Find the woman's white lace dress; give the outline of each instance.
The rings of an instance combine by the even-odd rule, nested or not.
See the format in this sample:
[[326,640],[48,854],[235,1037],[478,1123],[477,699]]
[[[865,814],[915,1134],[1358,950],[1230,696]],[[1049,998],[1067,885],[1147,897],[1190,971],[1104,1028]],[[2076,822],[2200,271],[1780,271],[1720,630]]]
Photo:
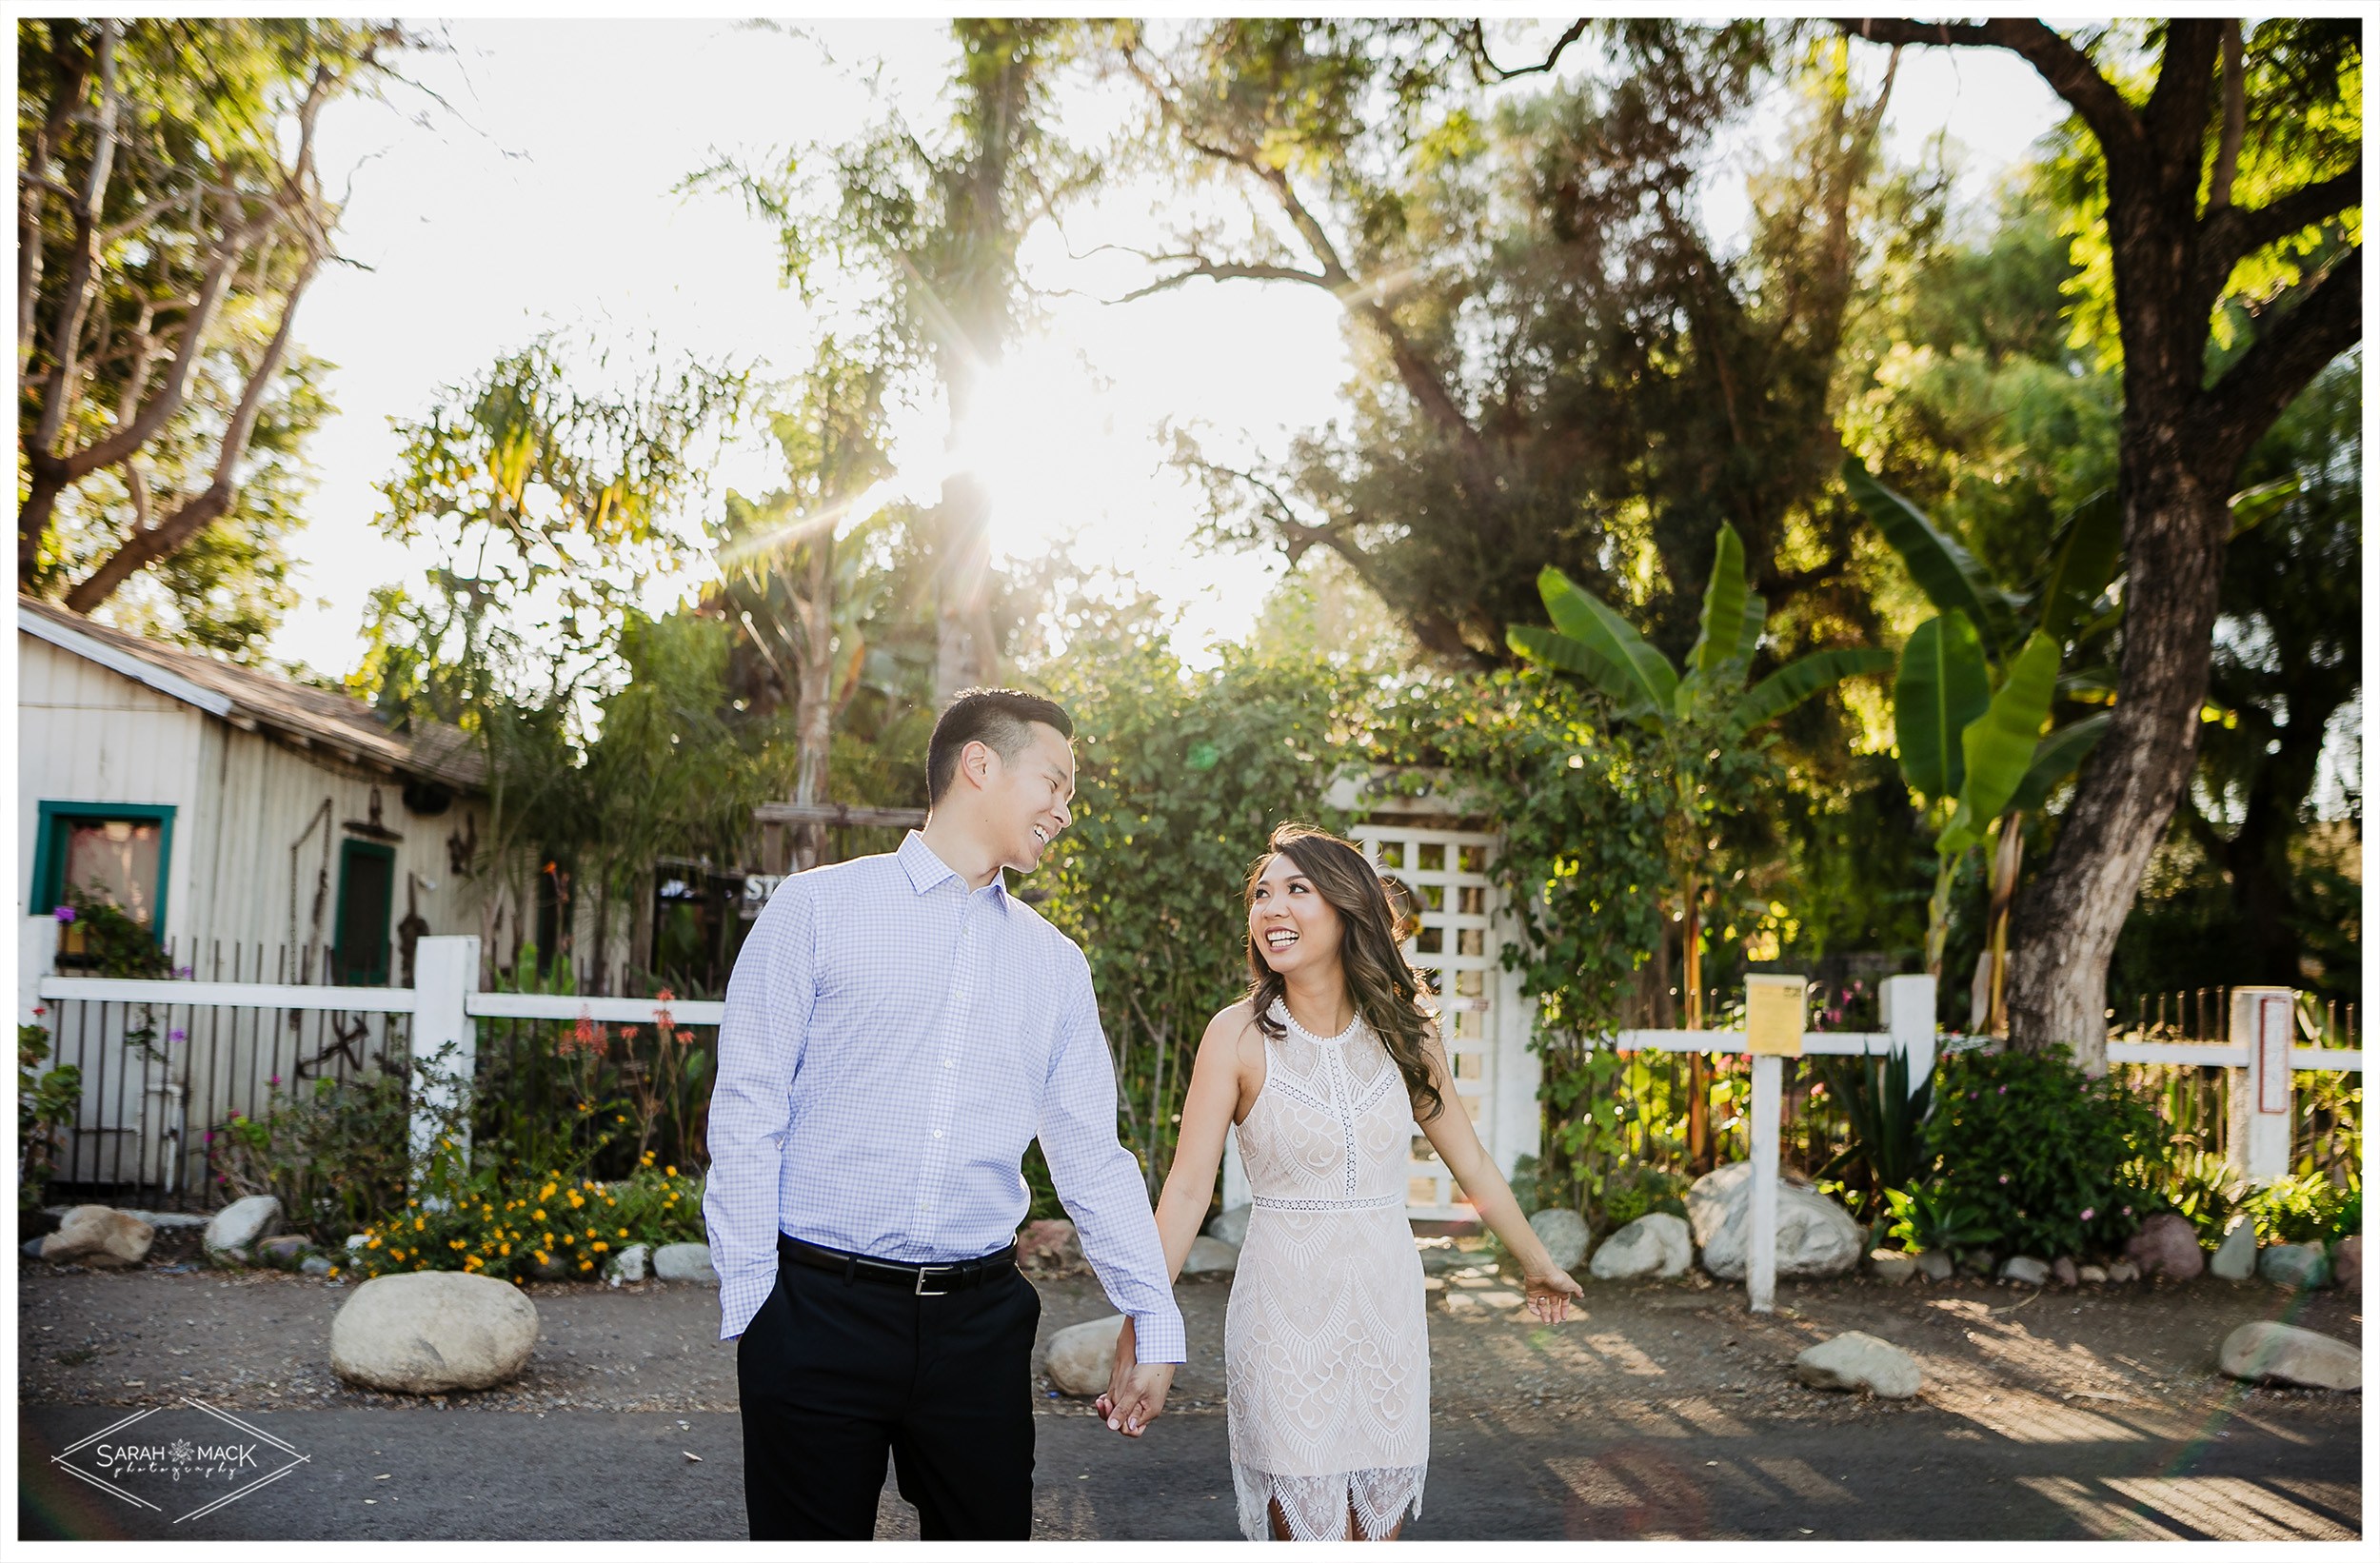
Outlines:
[[1266,1041],[1267,1075],[1259,1096],[1237,1132],[1254,1203],[1228,1305],[1225,1336],[1231,1453],[1242,1532],[1252,1540],[1271,1537],[1267,1502],[1278,1501],[1294,1539],[1341,1539],[1351,1509],[1365,1535],[1384,1535],[1407,1509],[1418,1516],[1428,1452],[1429,1366],[1423,1277],[1405,1211],[1407,1164],[1414,1121],[1407,1090],[1391,1058],[1360,1018],[1339,1039],[1318,1039],[1275,1004],[1287,1035]]

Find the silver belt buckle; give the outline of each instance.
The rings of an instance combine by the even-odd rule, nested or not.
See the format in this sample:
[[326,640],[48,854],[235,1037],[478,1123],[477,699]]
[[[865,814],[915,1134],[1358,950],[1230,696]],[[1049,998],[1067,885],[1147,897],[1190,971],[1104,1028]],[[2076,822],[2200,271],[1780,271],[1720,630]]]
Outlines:
[[936,1296],[948,1295],[947,1289],[928,1291],[925,1284],[928,1274],[937,1271],[956,1270],[957,1266],[942,1266],[921,1265],[918,1270],[917,1281],[914,1295],[920,1296]]

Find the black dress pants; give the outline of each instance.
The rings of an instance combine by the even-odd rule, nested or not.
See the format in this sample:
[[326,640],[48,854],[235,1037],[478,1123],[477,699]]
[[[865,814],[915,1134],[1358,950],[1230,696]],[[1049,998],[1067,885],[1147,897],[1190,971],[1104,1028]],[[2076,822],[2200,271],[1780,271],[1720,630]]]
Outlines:
[[922,1297],[902,1287],[781,1260],[775,1288],[737,1342],[748,1522],[752,1539],[871,1539],[889,1448],[901,1495],[918,1509],[924,1540],[1028,1539],[1034,1439],[1029,1360],[1041,1307],[1037,1292],[1013,1267],[974,1287]]

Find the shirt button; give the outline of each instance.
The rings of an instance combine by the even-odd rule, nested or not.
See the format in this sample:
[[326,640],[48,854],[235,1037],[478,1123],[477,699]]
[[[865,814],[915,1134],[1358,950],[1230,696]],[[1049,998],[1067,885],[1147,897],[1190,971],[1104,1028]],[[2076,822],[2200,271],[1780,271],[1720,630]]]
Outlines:
[[948,1068],[953,1067],[953,1059],[946,1058],[942,1060],[943,1067]]

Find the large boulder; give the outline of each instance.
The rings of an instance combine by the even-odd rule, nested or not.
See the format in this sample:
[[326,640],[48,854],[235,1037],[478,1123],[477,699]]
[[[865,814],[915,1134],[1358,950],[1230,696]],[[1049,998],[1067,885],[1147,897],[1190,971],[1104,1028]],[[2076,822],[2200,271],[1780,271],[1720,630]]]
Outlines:
[[1250,1205],[1242,1204],[1223,1210],[1207,1224],[1206,1235],[1238,1248],[1244,1245],[1246,1232],[1252,1209]]
[[2332,1251],[2335,1283],[2342,1291],[2361,1293],[2361,1235],[2357,1234],[2338,1239]]
[[489,1387],[516,1375],[529,1359],[538,1336],[538,1315],[533,1302],[515,1286],[486,1276],[455,1272],[421,1272],[379,1276],[366,1282],[341,1308],[331,1326],[331,1364],[338,1376],[366,1387],[397,1393],[427,1395]]
[[2256,1274],[2258,1246],[2256,1230],[2252,1219],[2242,1217],[2232,1225],[2216,1250],[2208,1267],[2214,1277],[2232,1282],[2246,1282],[2253,1279]]
[[1117,1342],[1124,1320],[1121,1314],[1061,1329],[1052,1336],[1046,1361],[1050,1380],[1062,1394],[1081,1397],[1095,1397],[1108,1389]]
[[202,1241],[208,1256],[246,1262],[254,1245],[276,1229],[282,1215],[281,1203],[274,1196],[259,1195],[237,1199],[217,1212],[208,1223]]
[[[1776,1273],[1779,1276],[1838,1275],[1854,1269],[1867,1249],[1866,1231],[1839,1206],[1806,1186],[1781,1181],[1777,1192]],[[1706,1271],[1720,1279],[1738,1279],[1745,1276],[1753,1168],[1749,1162],[1735,1162],[1720,1168],[1697,1180],[1689,1192],[1688,1206],[1694,1237]]]
[[2191,1221],[2172,1212],[2159,1212],[2149,1217],[2126,1245],[2126,1256],[2144,1276],[2163,1276],[2178,1281],[2195,1280],[2204,1271],[2206,1256]]
[[1684,1219],[1668,1212],[1655,1212],[1631,1222],[1611,1235],[1596,1251],[1589,1271],[1597,1279],[1612,1280],[1648,1277],[1672,1278],[1685,1274],[1693,1259],[1692,1235]]
[[1194,1238],[1183,1263],[1181,1275],[1231,1275],[1236,1273],[1239,1250],[1231,1245],[1210,1237],[1200,1236]]
[[154,1240],[155,1229],[130,1213],[97,1204],[77,1206],[69,1211],[57,1230],[42,1239],[41,1257],[57,1264],[74,1263],[95,1268],[117,1268],[137,1265],[145,1259]]
[[659,1280],[717,1284],[718,1278],[707,1243],[681,1242],[662,1245],[652,1252],[652,1273]]
[[1850,1331],[1806,1350],[1795,1358],[1795,1373],[1802,1382],[1813,1387],[1872,1393],[1883,1398],[1910,1398],[1918,1393],[1922,1375],[1914,1357],[1892,1343],[1857,1331]]
[[2330,1281],[2330,1265],[2324,1246],[2317,1243],[2275,1244],[2264,1249],[2259,1261],[2259,1271],[2267,1280],[2284,1287],[2302,1290],[2325,1286]]
[[2254,1320],[2238,1327],[2221,1343],[2219,1364],[2226,1375],[2251,1381],[2274,1381],[2302,1387],[2359,1392],[2361,1387],[2361,1355],[2359,1347],[2307,1329],[2268,1320]]
[[1529,1217],[1530,1228],[1546,1246],[1556,1267],[1566,1272],[1574,1269],[1586,1258],[1591,1234],[1585,1219],[1576,1211],[1557,1207],[1538,1211]]

